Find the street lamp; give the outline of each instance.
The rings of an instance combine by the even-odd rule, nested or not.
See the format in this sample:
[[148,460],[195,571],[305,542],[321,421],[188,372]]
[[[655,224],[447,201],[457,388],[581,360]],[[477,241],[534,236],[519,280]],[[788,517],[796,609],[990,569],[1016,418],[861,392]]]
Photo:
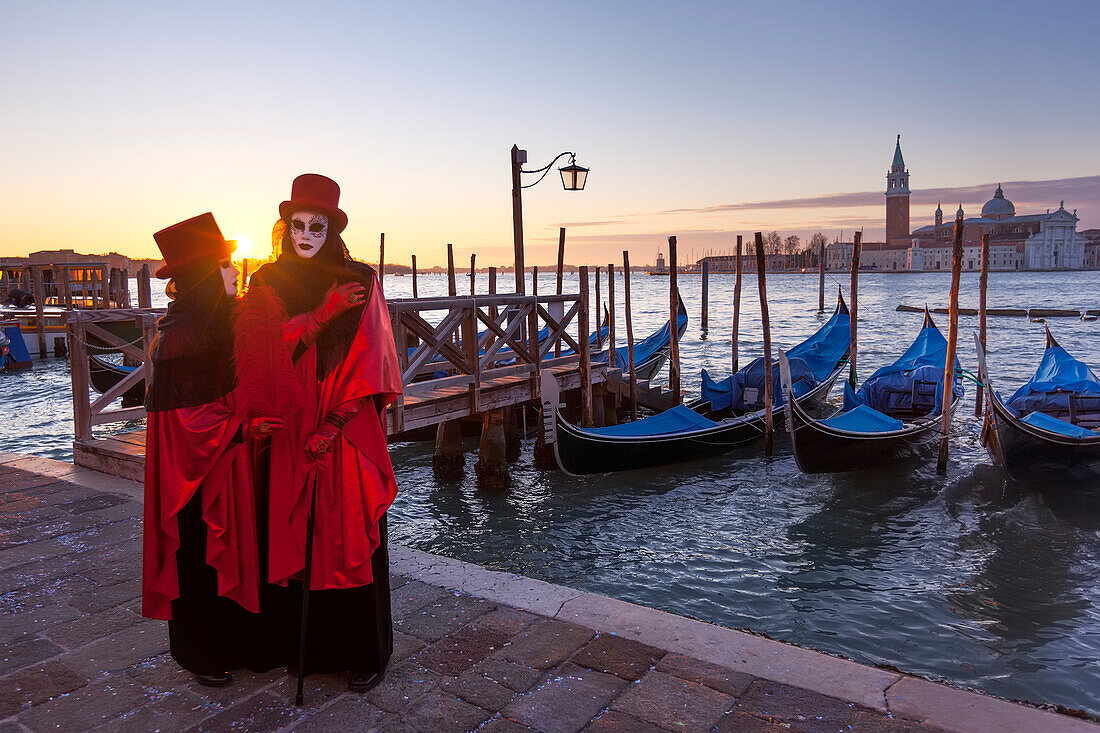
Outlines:
[[[575,154],[571,152],[562,152],[544,167],[533,170],[523,170],[522,165],[527,162],[527,152],[513,145],[511,153],[513,219],[515,259],[516,293],[525,294],[524,269],[521,189],[532,187],[542,181],[556,162],[566,156],[570,156],[570,164],[559,169],[564,190],[571,191],[579,191],[584,189],[587,175],[589,169],[576,165]],[[535,182],[525,185],[520,182],[523,173],[532,174],[542,174]]]

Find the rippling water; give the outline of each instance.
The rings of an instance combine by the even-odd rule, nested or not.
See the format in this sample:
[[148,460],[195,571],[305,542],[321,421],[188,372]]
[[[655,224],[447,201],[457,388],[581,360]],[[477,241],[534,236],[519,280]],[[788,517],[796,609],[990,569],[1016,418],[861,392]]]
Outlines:
[[[1043,494],[1025,493],[1008,484],[978,442],[979,423],[973,416],[973,384],[967,384],[967,398],[956,416],[950,466],[944,477],[936,474],[934,455],[858,475],[806,476],[799,473],[783,434],[777,435],[776,456],[767,461],[754,449],[680,466],[579,479],[534,470],[528,448],[513,469],[514,489],[503,493],[480,492],[472,479],[477,439],[469,439],[466,479],[456,484],[437,483],[431,471],[431,445],[405,443],[391,448],[401,492],[390,514],[394,542],[732,627],[744,627],[805,646],[985,690],[1001,696],[1100,710],[1100,501],[1050,487]],[[0,377],[6,419],[0,430],[3,449],[71,459],[71,406],[66,362],[51,359],[31,373]],[[860,374],[865,376],[896,357],[920,328],[921,315],[895,311],[897,303],[947,305],[948,275],[863,275],[859,291]],[[728,373],[733,276],[711,276],[710,333],[699,329],[699,276],[680,277],[691,320],[681,348],[685,388],[697,388],[699,368]],[[990,307],[1100,307],[1095,273],[993,273],[990,285]],[[1021,318],[989,318],[989,361],[995,386],[1008,393],[1032,374],[1043,349],[1043,326]],[[774,345],[788,348],[818,327],[816,275],[771,275],[768,283]],[[636,335],[645,335],[667,318],[667,278],[632,276]],[[1095,367],[1100,366],[1100,322],[1050,319],[1061,345]],[[740,347],[743,363],[761,353],[757,283],[750,276],[744,283]],[[972,338],[977,318],[962,317],[959,357],[964,368],[976,372]],[[410,295],[412,278],[386,276],[386,291],[392,298]],[[445,278],[428,276],[419,281],[420,296],[446,294]],[[961,305],[977,307],[977,277],[964,274]],[[829,310],[839,283],[847,294],[847,275],[829,276]],[[542,277],[539,291],[552,292],[553,277]],[[947,317],[936,319],[946,334]]]

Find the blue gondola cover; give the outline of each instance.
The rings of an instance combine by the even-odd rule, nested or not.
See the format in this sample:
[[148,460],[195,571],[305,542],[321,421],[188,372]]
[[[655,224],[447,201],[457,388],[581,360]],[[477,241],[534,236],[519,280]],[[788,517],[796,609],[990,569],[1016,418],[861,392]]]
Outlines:
[[713,427],[717,424],[680,404],[670,409],[652,416],[620,425],[589,429],[584,432],[601,435],[623,437],[636,437],[661,435],[685,432]]
[[1046,349],[1034,376],[1017,390],[1006,403],[1019,414],[1036,411],[1060,413],[1069,413],[1069,395],[1080,397],[1100,397],[1100,382],[1086,364],[1074,358],[1058,345]]
[[852,409],[830,418],[820,421],[826,425],[841,430],[864,433],[880,433],[901,430],[904,426],[903,421],[884,414],[866,405],[861,404]]
[[[787,356],[791,369],[792,387],[796,397],[806,393],[826,379],[833,371],[848,349],[850,338],[850,324],[849,315],[846,311],[836,313],[814,334],[787,352]],[[734,374],[721,380],[714,380],[704,368],[702,372],[701,397],[711,403],[712,410],[722,410],[733,406],[736,410],[759,409],[763,394],[764,378],[764,364],[762,356]],[[773,363],[773,386],[774,404],[779,407],[785,404],[781,389],[778,360]],[[745,404],[745,389],[756,390],[757,401]]]

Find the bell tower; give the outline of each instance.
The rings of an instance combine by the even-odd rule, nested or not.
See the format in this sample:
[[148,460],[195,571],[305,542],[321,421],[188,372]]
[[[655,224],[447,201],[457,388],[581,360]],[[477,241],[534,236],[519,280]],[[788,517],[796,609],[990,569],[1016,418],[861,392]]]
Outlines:
[[887,175],[886,202],[886,242],[908,239],[910,230],[910,201],[909,174],[905,167],[900,145],[900,135],[899,133],[891,168]]

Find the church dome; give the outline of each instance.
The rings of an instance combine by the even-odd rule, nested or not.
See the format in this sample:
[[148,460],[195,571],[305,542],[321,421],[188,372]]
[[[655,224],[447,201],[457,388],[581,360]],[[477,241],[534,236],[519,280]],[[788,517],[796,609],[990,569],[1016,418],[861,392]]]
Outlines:
[[983,218],[989,218],[997,220],[1014,216],[1016,211],[1013,203],[1005,198],[1001,187],[999,184],[993,197],[982,207],[981,214]]

